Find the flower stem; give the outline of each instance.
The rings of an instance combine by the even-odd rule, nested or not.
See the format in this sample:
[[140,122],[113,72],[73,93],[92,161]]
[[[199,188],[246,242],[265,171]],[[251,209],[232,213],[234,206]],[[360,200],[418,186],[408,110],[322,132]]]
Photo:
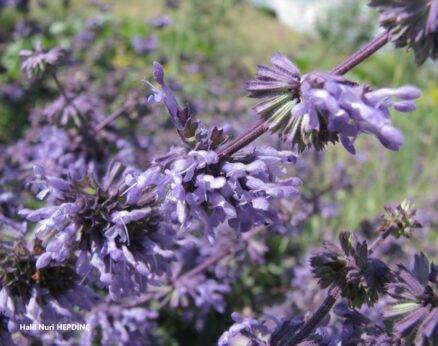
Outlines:
[[370,246],[368,250],[369,255],[371,255],[383,242],[393,231],[393,229],[392,227],[388,227],[387,229],[380,233],[380,236],[376,239],[374,241]]
[[[384,32],[375,38],[348,58],[346,60],[330,71],[330,74],[335,75],[343,75],[355,67],[368,58],[384,46],[385,46],[389,39],[388,33]],[[230,156],[254,141],[255,140],[269,130],[268,120],[261,120],[252,127],[230,142],[219,148],[218,155],[223,158]]]
[[280,344],[287,346],[295,345],[302,341],[313,332],[313,331],[324,318],[331,310],[340,296],[342,291],[343,283],[337,284],[331,287],[326,298],[320,306],[306,322],[299,332],[294,335],[288,340]]
[[105,118],[93,129],[96,133],[100,131],[105,127],[115,120],[117,118],[129,110],[131,106],[128,102],[125,102],[121,107]]
[[265,120],[261,120],[255,124],[255,125],[235,139],[228,143],[223,146],[224,147],[219,148],[218,155],[221,157],[227,157],[233,154],[246,146],[252,142],[263,134],[268,130],[268,124]]
[[343,75],[348,72],[355,67],[368,58],[388,43],[389,39],[389,35],[386,31],[375,38],[348,58],[343,62],[330,71],[330,74],[337,75]]
[[77,108],[73,102],[72,104],[72,98],[69,97],[64,87],[60,81],[55,71],[51,71],[51,75],[59,91],[63,97],[66,105],[71,105],[79,115],[81,113]]

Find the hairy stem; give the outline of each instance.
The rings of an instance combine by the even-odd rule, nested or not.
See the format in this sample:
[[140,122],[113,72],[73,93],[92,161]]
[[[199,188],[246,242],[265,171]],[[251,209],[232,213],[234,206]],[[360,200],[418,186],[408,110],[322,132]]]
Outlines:
[[327,296],[323,302],[319,307],[313,314],[306,322],[299,332],[294,335],[283,343],[280,344],[287,346],[295,345],[302,341],[313,332],[313,331],[324,318],[331,310],[340,296],[342,291],[343,283],[334,286],[330,289]]
[[221,157],[227,157],[233,154],[246,146],[252,142],[263,134],[268,130],[268,124],[265,120],[261,120],[255,124],[255,125],[235,139],[228,143],[223,146],[224,147],[219,148],[218,155]]
[[393,231],[392,227],[387,228],[387,229],[380,233],[380,236],[376,239],[374,241],[370,246],[368,250],[369,255],[371,255],[383,242]]
[[389,42],[389,35],[386,31],[379,35],[366,45],[360,49],[348,58],[343,62],[330,71],[330,74],[337,75],[342,75],[348,72],[355,67],[375,53]]
[[128,102],[123,104],[120,108],[116,110],[111,114],[102,120],[94,129],[96,133],[100,131],[120,116],[122,115],[130,109],[130,105]]
[[71,102],[72,100],[73,99],[69,97],[64,87],[60,81],[55,71],[51,71],[51,75],[59,91],[63,97],[66,104],[67,105],[71,105],[75,110],[79,115],[80,113],[80,112],[75,105]]
[[[384,46],[385,46],[389,39],[388,33],[384,32],[356,52],[332,70],[331,69],[330,74],[337,75],[343,75],[364,61]],[[220,148],[218,152],[219,156],[224,158],[233,154],[251,143],[269,130],[268,120],[261,120],[255,125],[227,144]]]

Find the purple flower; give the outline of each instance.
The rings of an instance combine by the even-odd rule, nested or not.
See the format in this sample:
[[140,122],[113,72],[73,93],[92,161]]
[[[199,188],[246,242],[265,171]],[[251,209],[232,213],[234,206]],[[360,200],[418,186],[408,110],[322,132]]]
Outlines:
[[68,100],[63,96],[59,97],[48,106],[43,109],[42,114],[52,124],[57,124],[61,126],[73,125],[79,128],[85,128],[91,124],[95,123],[102,119],[103,119],[103,110],[104,106],[101,100],[94,96],[87,93],[82,93],[78,95],[68,95]]
[[285,56],[278,54],[271,59],[272,67],[261,65],[259,69],[255,80],[248,82],[248,89],[251,97],[262,99],[254,108],[256,113],[268,121],[270,129],[274,131],[280,131],[280,136],[283,140],[287,141],[300,152],[309,147],[313,147],[318,150],[322,150],[327,143],[331,142],[335,143],[340,139],[344,147],[351,153],[355,153],[355,149],[353,144],[359,133],[366,133],[375,135],[385,147],[391,150],[399,150],[403,142],[402,132],[392,125],[389,111],[391,107],[401,112],[410,112],[415,109],[415,105],[412,101],[420,96],[420,91],[414,87],[407,86],[396,89],[381,89],[373,90],[366,86],[356,84],[344,78],[320,72],[315,72],[300,76],[299,70]]
[[300,102],[292,108],[292,114],[287,125],[282,129],[281,137],[290,142],[301,151],[308,147],[312,146],[318,150],[322,150],[327,143],[340,140],[346,150],[353,154],[355,153],[354,142],[360,133],[372,134],[378,138],[382,145],[391,150],[399,150],[403,142],[403,136],[400,130],[392,125],[389,111],[391,107],[401,112],[409,112],[415,110],[415,105],[412,101],[420,96],[420,92],[416,87],[406,86],[396,89],[385,88],[374,90],[370,89],[366,86],[355,84],[343,78],[319,72],[303,75],[300,92]]
[[[161,222],[155,202],[157,198],[151,187],[158,183],[156,175],[146,173],[142,176],[151,179],[143,182],[142,186],[131,184],[131,188],[125,183],[130,173],[117,163],[113,163],[109,168],[105,176],[101,181],[97,181],[92,172],[88,174],[83,171],[72,172],[67,180],[46,176],[43,170],[37,166],[34,173],[37,178],[33,183],[39,185],[41,190],[39,194],[43,199],[48,193],[59,202],[55,205],[33,211],[24,209],[21,214],[31,221],[37,222],[36,235],[47,243],[46,252],[51,256],[44,254],[38,260],[38,265],[42,267],[49,262],[49,258],[58,263],[64,263],[73,251],[77,256],[76,268],[79,274],[99,282],[108,288],[113,299],[132,293],[138,293],[144,290],[148,282],[156,280],[166,274],[168,262],[174,257],[171,251],[173,231]],[[149,189],[147,193],[138,199],[128,194],[133,192],[135,188]],[[132,178],[128,179],[132,184]]]
[[23,72],[27,74],[29,78],[33,78],[42,76],[46,72],[60,65],[65,58],[67,52],[61,47],[54,47],[47,51],[44,51],[42,44],[38,43],[33,51],[31,50],[24,50],[20,52],[20,56],[22,57],[23,61],[21,67]]
[[169,114],[177,129],[178,133],[185,144],[190,148],[200,150],[211,150],[216,148],[227,140],[227,136],[225,134],[223,129],[215,127],[208,127],[204,126],[198,121],[194,121],[193,117],[188,107],[181,108],[172,90],[164,80],[164,71],[162,66],[158,62],[154,62],[153,69],[154,80],[161,86],[161,90],[160,90],[147,81],[144,81],[152,87],[152,92],[147,101],[152,104],[163,101],[167,108]]
[[153,36],[147,38],[139,37],[141,36],[137,36],[133,38],[131,42],[134,50],[137,54],[145,55],[150,53],[156,50],[157,46],[157,39]]
[[90,329],[82,333],[81,338],[81,346],[88,346],[94,345],[96,340],[99,340],[99,344],[106,346],[110,346],[115,344],[126,346],[137,345],[151,346],[160,344],[156,331],[157,329],[157,324],[154,320],[158,317],[158,313],[150,309],[139,307],[129,308],[119,305],[111,304],[107,304],[91,311],[86,317],[86,322]]
[[264,345],[268,345],[269,330],[264,321],[260,322],[252,318],[245,318],[241,317],[238,313],[233,313],[231,316],[235,323],[229,328],[229,330],[223,333],[218,342],[218,346],[231,346],[238,345],[247,346],[256,345],[260,346]]
[[394,324],[394,331],[405,339],[410,343],[418,345],[432,344],[438,340],[438,267],[432,263],[429,267],[429,262],[425,255],[415,255],[415,261],[413,269],[410,271],[406,267],[399,265],[394,277],[386,286],[387,293],[391,298],[389,305],[384,311],[384,317],[388,319],[397,320]]
[[380,24],[389,31],[392,40],[397,47],[407,47],[412,49],[415,54],[416,63],[419,65],[423,64],[429,57],[435,60],[438,58],[438,0],[370,0],[369,5],[378,9],[380,13]]
[[274,224],[278,226],[282,224],[278,211],[271,206],[271,200],[286,198],[292,198],[298,195],[297,187],[302,183],[297,178],[283,178],[286,172],[281,164],[294,162],[297,156],[292,152],[275,150],[271,148],[263,149],[249,149],[233,156],[226,162],[220,162],[217,154],[213,151],[191,151],[184,157],[175,154],[175,160],[163,167],[169,180],[169,192],[164,207],[184,228],[189,227],[193,221],[200,219],[209,238],[214,239],[214,229],[226,221],[236,232],[244,232],[258,225]]
[[156,28],[163,28],[168,26],[172,24],[172,18],[166,15],[158,15],[151,19],[151,21],[152,25]]

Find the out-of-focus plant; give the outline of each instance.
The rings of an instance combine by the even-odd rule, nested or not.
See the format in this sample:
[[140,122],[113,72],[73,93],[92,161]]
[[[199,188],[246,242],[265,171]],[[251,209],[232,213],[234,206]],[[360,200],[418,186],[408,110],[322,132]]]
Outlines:
[[358,48],[367,42],[372,39],[377,29],[376,24],[376,15],[368,8],[364,2],[353,0],[345,0],[343,1],[337,1],[329,4],[326,10],[321,12],[316,22],[316,32],[320,40],[329,47],[335,45],[337,49],[342,49],[343,52],[347,53]]

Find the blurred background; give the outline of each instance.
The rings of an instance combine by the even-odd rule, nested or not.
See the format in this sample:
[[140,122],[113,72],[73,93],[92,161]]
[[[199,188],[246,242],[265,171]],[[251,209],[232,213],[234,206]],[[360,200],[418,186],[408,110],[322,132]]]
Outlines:
[[[256,120],[250,109],[254,102],[246,97],[246,82],[254,77],[259,63],[267,63],[274,52],[284,52],[304,73],[314,70],[328,71],[377,34],[377,15],[363,5],[364,1],[354,0],[331,1],[319,0],[131,0],[96,1],[76,0],[65,1],[55,0],[28,1],[22,0],[0,0],[0,145],[7,145],[16,141],[30,125],[29,112],[35,105],[54,98],[55,89],[49,84],[35,85],[28,83],[21,74],[19,50],[32,48],[36,42],[42,42],[46,49],[59,44],[71,49],[82,47],[81,68],[71,72],[77,82],[81,81],[81,69],[91,71],[92,79],[83,82],[116,89],[118,96],[111,107],[116,107],[132,88],[141,88],[146,99],[150,89],[142,80],[151,80],[152,61],[157,60],[164,64],[172,87],[182,101],[186,101],[199,119],[210,124],[232,124],[235,136]],[[254,277],[263,276],[261,290],[275,285],[275,275],[281,270],[284,252],[288,245],[284,241],[315,246],[331,232],[356,229],[380,214],[385,204],[399,203],[407,197],[416,203],[429,226],[432,247],[437,240],[438,218],[438,69],[431,61],[418,69],[414,64],[412,54],[389,45],[348,74],[348,78],[377,87],[396,87],[406,84],[417,85],[423,92],[417,111],[409,115],[393,114],[393,122],[403,130],[406,141],[400,152],[388,152],[373,138],[359,137],[357,156],[350,156],[341,146],[329,146],[323,155],[316,153],[306,153],[296,173],[304,182],[303,191],[306,196],[316,196],[340,176],[344,177],[343,188],[337,188],[318,200],[311,218],[303,226],[303,230],[292,239],[272,238],[270,264],[259,274],[254,268],[235,290],[244,292],[245,287],[254,286]],[[163,131],[173,131],[168,124],[168,116],[162,107],[157,107],[157,122],[164,124]],[[266,135],[256,143],[267,143],[286,148],[272,136]],[[121,121],[134,126],[139,119],[137,114]],[[172,145],[172,139],[166,139],[166,146]]]

